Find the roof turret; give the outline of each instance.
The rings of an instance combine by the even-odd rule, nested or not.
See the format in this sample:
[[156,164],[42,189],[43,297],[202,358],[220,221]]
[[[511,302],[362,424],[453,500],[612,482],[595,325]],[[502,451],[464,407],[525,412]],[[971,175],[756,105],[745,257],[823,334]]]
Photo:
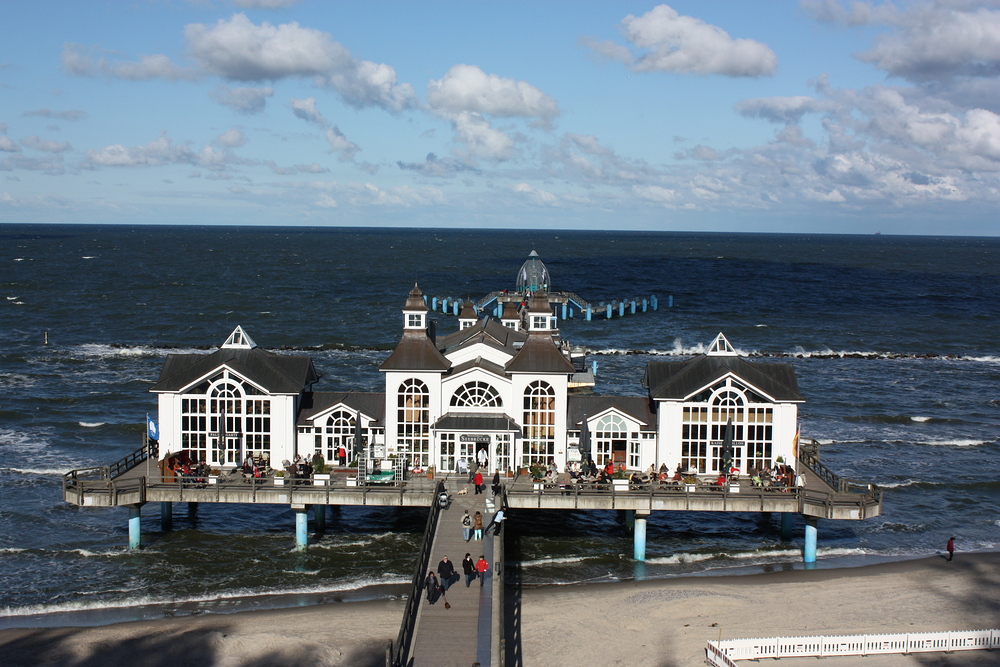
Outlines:
[[537,252],[533,249],[520,269],[517,276],[516,287],[516,292],[536,292],[540,290],[548,290],[550,287],[550,276],[547,268],[539,258]]

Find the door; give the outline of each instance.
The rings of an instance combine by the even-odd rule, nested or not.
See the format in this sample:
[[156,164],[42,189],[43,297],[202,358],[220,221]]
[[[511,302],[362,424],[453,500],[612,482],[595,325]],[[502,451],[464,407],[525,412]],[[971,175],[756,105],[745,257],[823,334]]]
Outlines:
[[611,441],[612,449],[612,461],[616,469],[620,466],[626,466],[627,448],[627,441],[623,439],[620,440],[616,439]]

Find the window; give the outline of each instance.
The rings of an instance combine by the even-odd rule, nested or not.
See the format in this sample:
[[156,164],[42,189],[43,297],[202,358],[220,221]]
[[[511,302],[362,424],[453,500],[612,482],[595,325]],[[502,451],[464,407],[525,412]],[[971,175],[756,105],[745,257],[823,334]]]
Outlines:
[[771,465],[772,449],[772,437],[773,407],[747,407],[746,447],[746,460],[747,470],[754,469],[758,470]]
[[418,328],[422,326],[422,318],[420,314],[407,314],[407,328]]
[[457,389],[453,395],[450,403],[452,407],[468,407],[503,408],[503,402],[497,390],[485,382],[474,381],[463,385]]
[[525,389],[523,400],[523,432],[521,465],[529,466],[534,463],[541,465],[547,465],[550,459],[554,459],[555,449],[555,391],[547,382],[535,381]]
[[417,379],[408,379],[400,385],[397,395],[397,448],[400,454],[409,457],[412,464],[429,465],[430,445],[429,391],[424,383]]
[[680,464],[683,470],[694,470],[700,473],[706,472],[707,466],[708,424],[708,407],[691,407],[685,406],[683,410],[681,452],[681,459]]
[[339,447],[343,446],[349,459],[353,458],[355,426],[357,415],[344,410],[339,410],[332,413],[326,420],[323,436],[325,447],[317,450],[324,458],[326,462],[336,461]]

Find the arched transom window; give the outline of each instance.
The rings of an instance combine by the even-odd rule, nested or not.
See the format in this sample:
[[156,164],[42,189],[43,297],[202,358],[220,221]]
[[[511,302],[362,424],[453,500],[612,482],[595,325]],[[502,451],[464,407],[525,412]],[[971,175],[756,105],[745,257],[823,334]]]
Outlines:
[[429,391],[425,383],[418,379],[413,378],[405,381],[399,387],[397,397],[397,446],[399,453],[410,458],[412,464],[429,465],[430,441]]
[[522,466],[534,463],[545,465],[555,456],[555,429],[556,409],[555,392],[552,386],[543,381],[534,381],[524,391],[523,412]]
[[475,381],[464,384],[455,391],[451,399],[451,407],[503,408],[503,402],[498,391],[486,382]]

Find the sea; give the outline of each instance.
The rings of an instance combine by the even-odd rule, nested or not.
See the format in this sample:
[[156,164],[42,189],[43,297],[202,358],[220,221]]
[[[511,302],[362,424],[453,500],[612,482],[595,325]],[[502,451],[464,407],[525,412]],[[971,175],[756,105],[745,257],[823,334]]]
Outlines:
[[[294,549],[294,513],[281,506],[202,505],[193,515],[176,502],[173,531],[161,532],[157,504],[143,508],[143,549],[128,552],[126,510],[75,507],[62,501],[62,475],[72,469],[109,464],[137,449],[156,398],[149,393],[167,353],[215,350],[238,324],[263,348],[311,356],[322,377],[317,390],[384,391],[378,367],[401,337],[402,305],[415,282],[428,296],[475,299],[494,290],[513,289],[519,267],[534,249],[550,270],[553,289],[574,292],[592,303],[657,296],[659,309],[609,320],[574,318],[560,322],[564,338],[585,347],[598,369],[595,393],[641,396],[644,365],[653,360],[684,359],[703,351],[720,331],[752,362],[792,364],[807,402],[799,408],[801,437],[820,441],[822,461],[840,476],[876,484],[886,492],[882,516],[862,521],[819,521],[818,567],[837,567],[938,554],[952,535],[960,551],[996,551],[1000,542],[1000,238],[532,230],[42,225],[0,224],[0,627],[82,625],[164,616],[395,598],[406,594],[427,510],[394,508],[332,508],[325,529],[302,553]],[[654,513],[647,524],[647,562],[633,562],[631,539],[615,512],[513,511],[508,524],[508,556],[520,569],[522,586],[540,586],[801,568],[802,523],[796,518],[791,541],[782,540],[778,514]],[[439,333],[457,328],[455,317],[436,314]]]

